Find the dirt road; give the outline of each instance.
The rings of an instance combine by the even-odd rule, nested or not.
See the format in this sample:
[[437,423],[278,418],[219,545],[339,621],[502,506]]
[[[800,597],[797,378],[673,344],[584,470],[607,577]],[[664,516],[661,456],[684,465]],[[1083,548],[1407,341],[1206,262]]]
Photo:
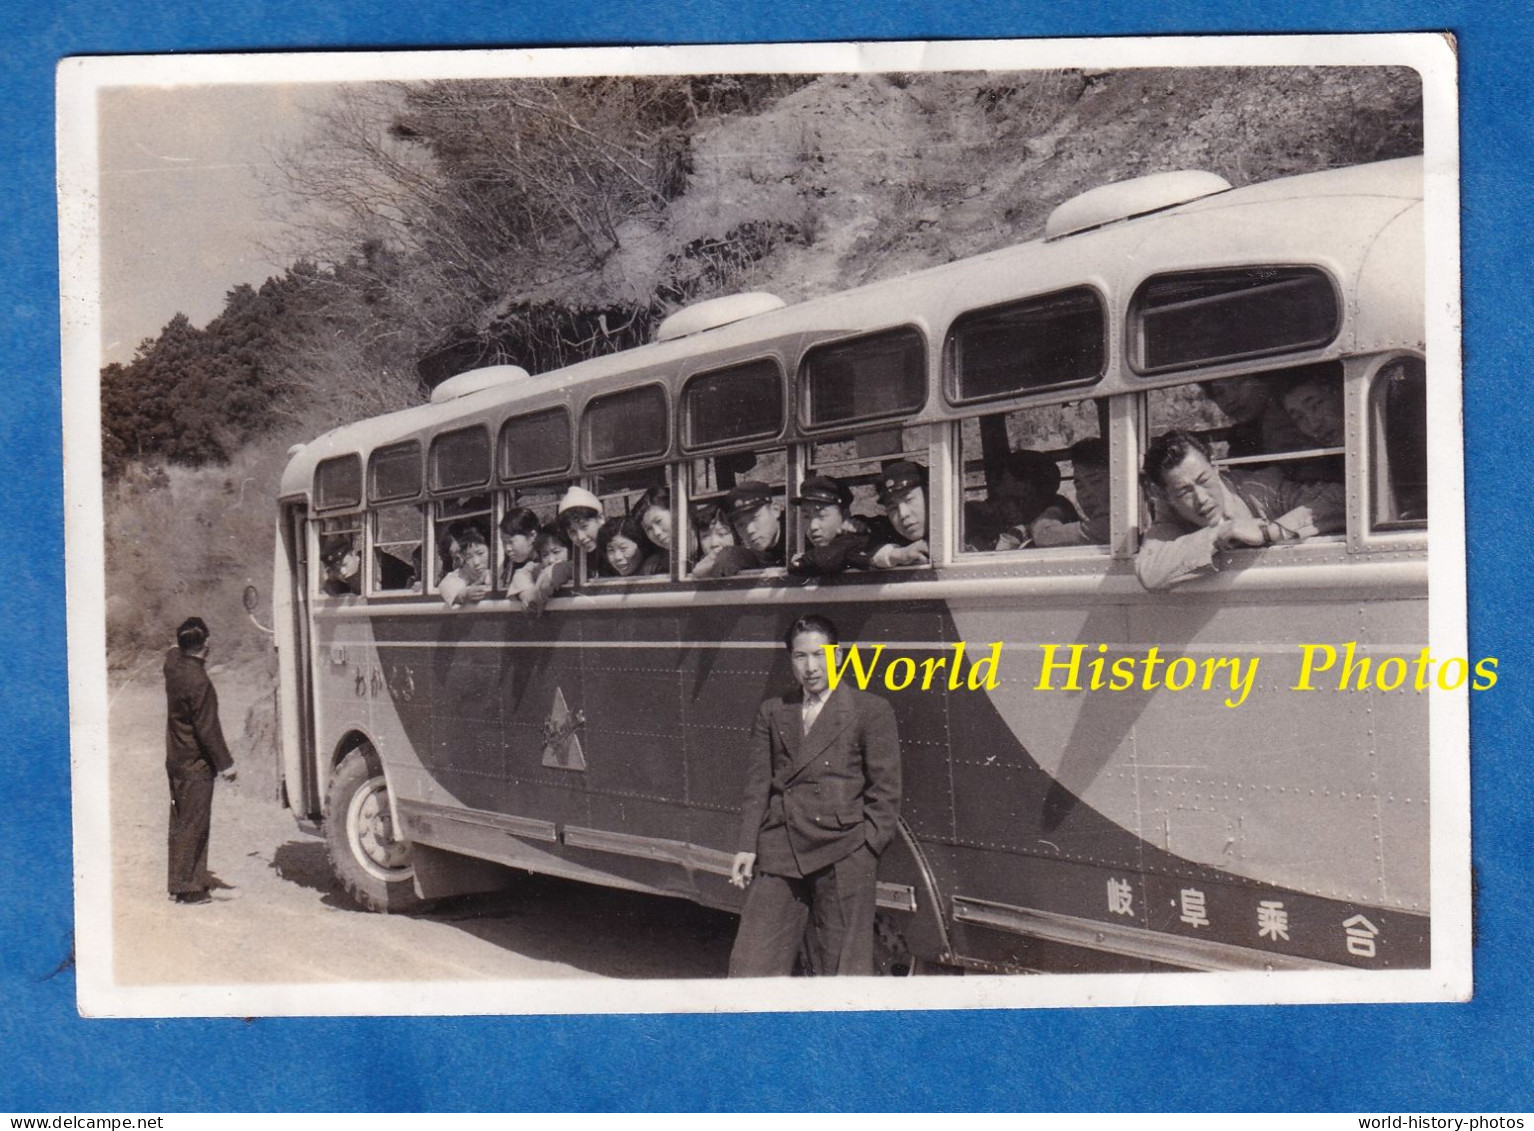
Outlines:
[[[114,970],[119,986],[418,980],[614,978],[709,978],[724,974],[735,918],[672,900],[531,877],[509,892],[452,901],[420,916],[385,916],[354,910],[329,877],[323,842],[298,831],[290,814],[270,799],[271,769],[248,761],[239,783],[217,785],[209,868],[224,885],[213,904],[186,907],[169,902],[165,888],[167,790],[163,768],[164,698],[156,670],[114,688],[110,712]],[[215,665],[209,670],[220,691],[223,722],[238,760],[240,725],[260,683]]]

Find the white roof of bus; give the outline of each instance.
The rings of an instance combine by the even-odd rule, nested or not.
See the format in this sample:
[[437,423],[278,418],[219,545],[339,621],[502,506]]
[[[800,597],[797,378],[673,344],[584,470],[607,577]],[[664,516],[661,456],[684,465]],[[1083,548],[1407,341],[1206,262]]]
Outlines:
[[[758,343],[818,332],[856,333],[913,321],[894,313],[909,308],[905,295],[922,292],[921,306],[949,316],[996,302],[1089,282],[1124,300],[1146,274],[1231,263],[1329,262],[1344,277],[1356,278],[1378,234],[1422,196],[1422,158],[1408,158],[1263,182],[1049,242],[1036,240],[785,307],[675,340],[648,344],[435,404],[425,404],[334,429],[297,450],[283,476],[282,495],[306,491],[318,461],[347,451],[366,455],[375,447],[527,400],[531,409],[558,402],[578,388],[583,396],[624,385],[624,375],[719,355]],[[1010,259],[1026,265],[1028,285],[1019,289],[1016,271],[975,271],[983,264],[1005,266]],[[1323,205],[1339,197],[1352,201],[1346,210]],[[1259,207],[1264,223],[1252,214]]]

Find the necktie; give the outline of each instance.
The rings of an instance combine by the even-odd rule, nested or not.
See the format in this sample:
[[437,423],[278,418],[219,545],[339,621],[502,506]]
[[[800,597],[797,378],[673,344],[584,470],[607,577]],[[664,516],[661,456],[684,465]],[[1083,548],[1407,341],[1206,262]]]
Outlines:
[[825,695],[811,696],[807,692],[802,710],[803,729],[806,734],[809,732],[824,705]]

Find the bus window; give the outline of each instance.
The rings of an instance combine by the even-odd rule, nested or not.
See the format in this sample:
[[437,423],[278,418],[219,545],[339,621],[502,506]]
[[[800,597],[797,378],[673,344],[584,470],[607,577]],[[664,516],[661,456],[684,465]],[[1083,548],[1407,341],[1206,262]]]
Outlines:
[[490,477],[490,443],[488,430],[480,425],[439,435],[432,442],[430,454],[430,484],[433,491],[459,491],[488,484]]
[[763,359],[724,369],[697,375],[689,379],[683,391],[683,444],[690,450],[776,437],[781,433],[784,421],[784,400],[783,377],[776,361]]
[[698,561],[690,568],[693,578],[718,578],[785,565],[785,518],[787,503],[787,452],[782,448],[759,451],[734,452],[690,459],[686,465],[689,471],[689,531],[697,545]]
[[[1342,483],[1344,471],[1344,431],[1342,367],[1338,361],[1248,374],[1151,391],[1148,395],[1150,436],[1177,429],[1195,433],[1209,446],[1221,468],[1277,467],[1287,479],[1308,483]],[[1272,458],[1282,452],[1287,458]]]
[[361,505],[362,495],[362,467],[360,456],[353,454],[322,460],[316,468],[314,493],[316,510],[331,510],[357,507]]
[[508,419],[502,427],[500,435],[500,473],[504,479],[516,479],[557,474],[566,471],[570,464],[572,450],[569,411],[560,407]]
[[[669,576],[669,547],[656,544],[643,528],[637,513],[644,500],[656,498],[664,491],[666,506],[669,512],[668,470],[661,466],[609,472],[592,477],[593,490],[600,501],[602,523],[595,552],[586,556],[587,580],[599,582],[638,576]],[[669,522],[664,533],[669,534]]]
[[1335,338],[1341,326],[1341,306],[1332,279],[1319,269],[1303,267],[1255,267],[1169,274],[1152,278],[1140,286],[1130,304],[1130,361],[1135,370],[1146,375],[1322,347]]
[[[492,584],[493,571],[490,567],[492,497],[486,493],[439,500],[435,503],[434,535],[436,552],[434,559],[432,590],[438,591],[449,574],[459,572],[467,584]],[[476,544],[484,545],[483,562],[469,548]]]
[[961,543],[967,553],[1058,547],[1108,544],[1108,453],[1103,435],[1104,401],[1083,400],[1069,403],[1032,407],[965,420],[961,425],[960,442],[964,507]]
[[387,594],[393,593],[420,592],[423,573],[422,550],[423,512],[418,504],[377,507],[373,515],[373,552],[370,591]]
[[668,409],[664,387],[657,385],[647,385],[593,398],[588,402],[581,422],[584,458],[588,465],[623,462],[663,456],[669,447]]
[[816,346],[805,353],[802,369],[808,414],[804,422],[812,428],[915,413],[925,404],[927,393],[925,340],[920,332],[908,326],[851,340]]
[[1107,354],[1106,311],[1097,292],[1083,287],[965,314],[955,322],[949,338],[949,400],[958,405],[1022,392],[1094,382],[1105,372]]
[[360,550],[362,525],[362,515],[354,514],[323,518],[318,525],[319,542],[317,592],[323,596],[340,597],[361,594]]
[[1427,524],[1427,435],[1425,365],[1421,359],[1408,357],[1393,361],[1379,369],[1372,382],[1369,398],[1369,433],[1373,480],[1371,484],[1371,524],[1374,530],[1425,529]]
[[[927,564],[928,502],[925,473],[929,464],[929,426],[895,426],[854,436],[816,441],[809,447],[805,479],[819,477],[842,489],[851,500],[844,509],[802,503],[800,558],[796,558],[794,570],[814,575],[840,572],[842,568],[882,568]],[[836,539],[848,534],[866,536],[864,544],[842,555],[831,548]],[[875,565],[873,559],[883,547],[892,547]]]
[[377,503],[413,498],[419,494],[422,488],[421,448],[418,441],[412,440],[375,450],[369,460],[369,480],[368,495],[370,502]]
[[[507,589],[515,570],[537,556],[537,538],[543,532],[555,529],[558,502],[563,489],[556,485],[538,485],[527,487],[514,487],[503,493],[501,517],[497,530],[499,536],[496,551],[501,563],[498,588]],[[528,532],[530,525],[525,517],[528,512],[532,515],[531,536]],[[518,544],[513,547],[513,536]]]

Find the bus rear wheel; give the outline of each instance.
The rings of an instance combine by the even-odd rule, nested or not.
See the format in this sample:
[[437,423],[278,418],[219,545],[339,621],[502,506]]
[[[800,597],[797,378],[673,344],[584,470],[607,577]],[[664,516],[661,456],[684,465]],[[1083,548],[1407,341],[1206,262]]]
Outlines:
[[388,913],[407,912],[423,904],[415,891],[410,841],[396,836],[389,801],[387,781],[374,748],[365,744],[346,756],[333,774],[327,797],[326,846],[332,872],[354,902],[369,910]]

